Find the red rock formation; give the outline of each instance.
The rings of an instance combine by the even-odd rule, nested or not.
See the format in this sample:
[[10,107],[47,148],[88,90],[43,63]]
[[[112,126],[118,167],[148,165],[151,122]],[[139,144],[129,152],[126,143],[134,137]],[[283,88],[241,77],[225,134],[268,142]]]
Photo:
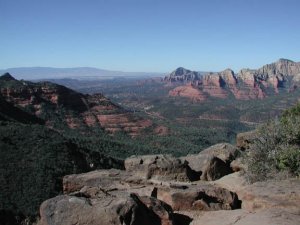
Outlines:
[[169,92],[169,96],[179,96],[188,98],[195,102],[199,102],[207,100],[206,99],[206,95],[196,87],[195,87],[191,84],[186,85],[177,87]]
[[202,86],[203,89],[202,90],[207,93],[211,96],[219,98],[224,98],[228,97],[228,92],[223,88],[224,84],[224,81],[220,75],[221,74],[215,74],[214,73],[204,76]]
[[231,69],[227,69],[219,73],[220,75],[220,76],[226,84],[226,85],[230,87],[232,86],[236,86],[237,82],[237,78],[236,78],[234,73]]
[[[199,92],[189,90],[184,86],[180,86],[170,91],[168,96],[179,96],[188,97],[193,100],[194,100],[199,93],[207,97],[211,96],[219,98],[227,98],[232,93],[236,99],[246,100],[253,99],[262,99],[267,97],[265,90],[269,90],[269,93],[279,94],[279,88],[283,89],[286,88],[288,92],[294,90],[297,85],[299,85],[300,79],[300,64],[286,59],[281,59],[274,63],[266,65],[257,70],[242,69],[236,76],[233,71],[229,69],[216,73],[208,73],[205,75],[199,75],[199,72],[195,77],[195,72],[183,69],[174,71],[168,76],[164,80],[169,82],[188,81],[194,84],[194,89],[199,89]],[[202,101],[206,100],[206,98],[198,98]],[[291,83],[287,82],[291,79]]]
[[266,97],[266,95],[262,89],[260,87],[256,86],[252,88],[246,86],[241,89],[232,89],[232,93],[233,93],[236,99],[244,100],[257,99],[262,99]]

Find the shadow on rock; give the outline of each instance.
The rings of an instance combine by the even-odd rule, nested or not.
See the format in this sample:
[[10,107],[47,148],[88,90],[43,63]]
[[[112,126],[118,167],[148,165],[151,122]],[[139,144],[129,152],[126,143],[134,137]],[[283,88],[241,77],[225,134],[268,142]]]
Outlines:
[[185,215],[177,213],[174,213],[173,216],[173,224],[176,225],[189,225],[192,221],[193,219]]

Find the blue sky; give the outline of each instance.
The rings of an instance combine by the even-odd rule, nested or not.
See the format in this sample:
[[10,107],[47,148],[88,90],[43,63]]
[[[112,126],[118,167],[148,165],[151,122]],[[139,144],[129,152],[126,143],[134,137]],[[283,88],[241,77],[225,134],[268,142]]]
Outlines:
[[281,58],[288,58],[295,61],[300,61],[300,0],[144,0],[0,0],[0,68],[31,66],[72,67],[89,66],[112,70],[168,72],[180,66],[195,70],[208,71],[218,71],[230,67],[236,71],[245,67],[256,68]]

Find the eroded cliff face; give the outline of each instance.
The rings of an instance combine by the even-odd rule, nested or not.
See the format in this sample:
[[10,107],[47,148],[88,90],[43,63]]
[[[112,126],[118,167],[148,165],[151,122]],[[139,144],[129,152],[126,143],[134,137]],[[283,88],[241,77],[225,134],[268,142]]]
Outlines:
[[173,82],[187,82],[199,80],[201,79],[201,74],[198,72],[189,70],[182,67],[179,67],[164,78],[164,81]]
[[197,102],[205,101],[207,98],[207,97],[202,91],[198,89],[198,87],[190,83],[184,86],[180,86],[173,89],[169,92],[169,96],[178,96],[190,98],[192,101]]
[[46,124],[52,127],[54,122],[58,117],[71,128],[76,129],[87,127],[98,127],[112,133],[119,131],[123,131],[132,136],[139,135],[142,130],[152,125],[152,121],[141,118],[113,103],[102,94],[86,95],[77,92],[60,85],[55,84],[48,82],[33,83],[25,81],[18,81],[8,74],[4,74],[0,80],[0,95],[9,103],[24,109],[34,115],[45,120]]
[[188,83],[177,87],[169,92],[169,96],[180,96],[192,99],[194,101],[198,99],[199,102],[207,99],[203,97],[195,98],[196,90],[190,91],[184,91],[186,90],[190,90],[191,83],[194,89],[198,89],[201,96],[221,98],[226,98],[231,95],[240,100],[263,99],[269,95],[278,94],[280,90],[288,92],[295,90],[299,84],[300,80],[300,62],[295,62],[285,59],[281,59],[274,63],[268,64],[256,70],[248,69],[242,69],[239,73],[235,74],[230,68],[223,71],[214,73],[212,72],[197,76],[190,76],[193,74],[198,73],[192,71],[180,68],[176,70],[163,80],[171,83],[180,81],[183,83],[190,82]]

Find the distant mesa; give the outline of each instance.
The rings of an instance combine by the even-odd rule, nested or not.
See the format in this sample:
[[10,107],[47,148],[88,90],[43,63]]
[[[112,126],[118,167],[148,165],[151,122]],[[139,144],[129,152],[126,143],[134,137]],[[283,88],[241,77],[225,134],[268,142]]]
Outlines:
[[[179,96],[188,98],[194,101],[206,101],[208,97],[225,98],[232,96],[237,99],[243,100],[258,99],[262,99],[270,95],[278,94],[281,91],[289,92],[294,90],[300,83],[300,62],[295,62],[291,60],[281,58],[276,62],[265,65],[258,69],[242,69],[237,75],[233,70],[229,69],[219,72],[208,72],[203,74],[180,67],[164,78],[164,81],[175,85],[176,87],[168,93],[171,96]],[[192,86],[193,90],[190,88],[183,86]],[[198,98],[194,97],[197,92]]]

